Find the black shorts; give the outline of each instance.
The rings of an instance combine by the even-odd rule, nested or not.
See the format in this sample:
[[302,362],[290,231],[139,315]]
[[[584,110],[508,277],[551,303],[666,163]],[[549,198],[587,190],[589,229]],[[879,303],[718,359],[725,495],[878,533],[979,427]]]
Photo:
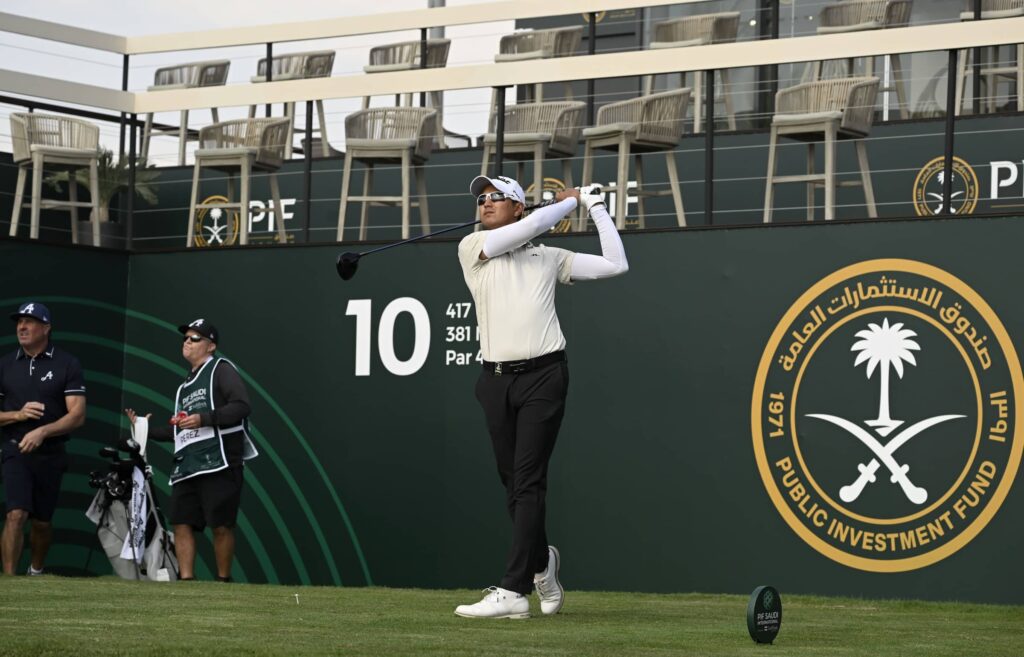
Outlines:
[[62,447],[59,451],[42,453],[36,452],[25,454],[15,451],[4,450],[2,457],[2,473],[6,498],[7,512],[20,509],[28,512],[31,518],[48,523],[52,518],[56,509],[63,476],[68,467],[68,458]]
[[188,525],[200,532],[206,527],[235,527],[240,502],[244,471],[242,467],[230,467],[225,470],[193,477],[177,483],[172,487],[170,521],[172,525]]

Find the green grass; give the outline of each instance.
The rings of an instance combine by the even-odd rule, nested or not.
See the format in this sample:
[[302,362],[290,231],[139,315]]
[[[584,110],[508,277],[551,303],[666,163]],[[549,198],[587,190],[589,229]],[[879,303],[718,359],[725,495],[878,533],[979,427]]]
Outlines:
[[480,598],[476,591],[305,587],[206,583],[135,583],[112,578],[90,579],[47,577],[0,578],[0,655],[33,657],[109,655],[144,656],[301,655],[443,656],[578,655],[589,657],[660,655],[741,656],[953,656],[1018,657],[1024,653],[1024,607],[907,601],[880,601],[783,595],[784,613],[782,630],[773,646],[755,645],[749,638],[745,624],[746,596],[689,594],[667,595],[570,591],[562,614],[542,618],[533,599],[534,617],[527,620],[469,620],[453,616],[454,606]]

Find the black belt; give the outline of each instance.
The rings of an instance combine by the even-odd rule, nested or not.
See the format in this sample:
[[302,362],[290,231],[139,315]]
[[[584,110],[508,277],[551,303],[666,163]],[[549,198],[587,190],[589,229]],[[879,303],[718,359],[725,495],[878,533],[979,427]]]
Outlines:
[[483,361],[483,370],[496,376],[504,374],[517,374],[540,368],[554,363],[566,361],[566,354],[564,350],[552,352],[535,358],[515,361],[497,362],[493,362]]

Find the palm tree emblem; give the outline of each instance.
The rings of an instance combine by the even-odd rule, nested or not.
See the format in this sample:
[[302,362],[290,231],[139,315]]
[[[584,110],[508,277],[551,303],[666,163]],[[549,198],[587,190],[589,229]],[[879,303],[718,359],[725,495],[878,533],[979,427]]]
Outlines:
[[216,243],[223,244],[224,240],[221,234],[227,226],[220,226],[220,221],[223,216],[223,211],[219,208],[213,208],[210,213],[213,224],[205,228],[209,235],[208,242],[212,244]]
[[[928,490],[913,484],[908,475],[911,466],[896,460],[894,455],[908,441],[930,428],[949,421],[966,417],[961,414],[944,414],[922,419],[906,427],[883,445],[876,437],[855,422],[833,414],[813,413],[805,416],[827,422],[842,429],[865,445],[874,456],[866,463],[859,463],[857,467],[859,475],[855,481],[839,490],[840,499],[846,502],[854,502],[868,484],[876,481],[876,472],[881,466],[889,471],[891,483],[898,484],[911,504],[922,505],[928,500]],[[920,346],[912,339],[918,335],[900,323],[890,325],[886,317],[881,325],[869,323],[868,328],[854,334],[859,340],[852,345],[851,351],[859,352],[854,363],[855,368],[866,361],[866,373],[869,380],[877,368],[880,373],[880,393],[878,415],[875,419],[865,421],[866,425],[873,428],[883,439],[905,422],[890,418],[889,405],[889,371],[891,367],[902,380],[905,363],[916,366],[916,360],[913,351],[920,351]]]
[[885,437],[904,422],[890,418],[889,403],[889,372],[891,367],[901,380],[904,373],[904,363],[917,366],[913,351],[919,351],[920,347],[913,339],[917,334],[900,323],[889,324],[888,319],[884,318],[881,326],[870,322],[868,328],[854,334],[860,340],[851,346],[851,351],[859,352],[854,363],[855,367],[867,362],[866,373],[869,380],[877,368],[880,373],[880,391],[878,417],[865,423],[869,426],[874,427],[881,436]]

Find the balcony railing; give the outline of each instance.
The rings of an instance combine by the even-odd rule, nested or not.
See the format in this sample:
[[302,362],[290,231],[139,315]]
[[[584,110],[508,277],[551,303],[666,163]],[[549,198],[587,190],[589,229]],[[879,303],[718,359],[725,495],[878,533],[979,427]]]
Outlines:
[[[862,135],[876,188],[879,217],[1012,211],[1020,190],[1008,167],[1020,154],[995,152],[983,167],[988,180],[970,181],[960,162],[973,143],[996,143],[1005,130],[1020,136],[1016,124],[999,122],[1021,112],[1024,13],[974,21],[971,1],[917,2],[909,15],[885,22],[908,2],[858,0],[780,3],[776,0],[662,2],[621,0],[544,2],[525,0],[262,26],[142,37],[124,37],[1,14],[3,31],[96,52],[111,59],[98,65],[77,54],[76,68],[102,67],[104,75],[42,75],[36,71],[0,70],[0,101],[21,112],[24,108],[82,116],[101,123],[101,143],[134,162],[143,115],[153,112],[165,135],[183,110],[194,111],[190,132],[198,134],[210,108],[219,108],[221,121],[239,118],[254,104],[276,113],[291,103],[299,160],[285,163],[280,174],[288,205],[290,240],[330,240],[329,205],[339,203],[345,118],[368,96],[378,105],[411,94],[414,104],[443,105],[443,124],[426,167],[431,196],[444,205],[459,192],[446,186],[451,173],[469,178],[482,156],[480,139],[491,120],[515,104],[568,97],[586,104],[581,128],[593,126],[600,107],[642,94],[644,79],[653,76],[655,93],[685,86],[692,91],[686,113],[677,128],[682,138],[675,150],[688,226],[753,224],[760,220],[778,91],[810,82],[859,76],[879,78],[872,106],[859,108],[873,119],[870,133]],[[779,187],[773,221],[828,215],[843,219],[866,218],[870,213],[860,190],[844,190],[859,180],[865,166],[839,145],[834,165],[838,192],[826,194],[818,183]],[[373,43],[427,41],[438,28],[477,29],[474,37],[453,36],[447,66],[363,74]],[[495,63],[499,40],[515,29],[582,25],[583,42],[572,56]],[[126,243],[136,248],[162,241],[138,220],[187,212],[175,199],[190,182],[188,170],[168,168],[149,184],[164,192],[158,208],[142,207],[128,194],[112,214],[128,227]],[[168,66],[170,56],[180,61],[227,59],[233,63],[227,85],[146,91],[156,70]],[[263,84],[250,83],[259,61],[300,50],[290,42],[302,40],[301,50],[336,51],[334,75],[274,81],[272,70]],[[734,39],[695,36],[668,47],[649,48],[663,23],[684,23],[687,16],[736,13]],[[819,146],[810,156],[820,161],[828,148],[825,134],[795,142],[781,135],[778,176],[819,176],[827,165],[802,155],[806,142]],[[154,139],[148,163],[162,167],[175,161],[179,143],[164,135]],[[648,201],[646,227],[665,228],[677,225],[671,203]],[[619,184],[612,154],[595,155],[594,170],[614,194]],[[886,180],[910,178],[918,199],[911,203],[889,193]],[[511,171],[502,143],[509,135],[498,128],[491,171]],[[940,169],[900,160],[909,150],[942,159]],[[385,238],[398,220],[373,223],[369,237]],[[583,169],[582,143],[568,163],[577,176]],[[0,189],[0,209],[9,208],[14,189]],[[628,192],[627,213],[639,209],[642,200]],[[332,144],[319,144],[313,118]],[[17,58],[23,68],[44,57]],[[959,204],[973,193],[982,205]],[[6,138],[5,121],[0,124],[0,151]],[[435,227],[444,226],[434,205]]]

